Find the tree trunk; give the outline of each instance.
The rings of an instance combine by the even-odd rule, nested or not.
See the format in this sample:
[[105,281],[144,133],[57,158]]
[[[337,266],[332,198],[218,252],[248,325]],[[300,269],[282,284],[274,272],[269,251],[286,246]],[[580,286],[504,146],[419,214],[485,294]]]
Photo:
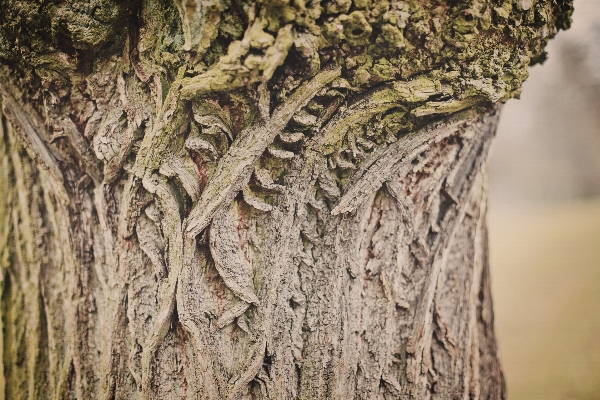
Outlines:
[[487,159],[501,103],[518,94],[529,64],[543,60],[543,47],[559,28],[568,27],[572,3],[560,0],[329,1],[284,1],[156,0],[122,3],[113,0],[69,1],[55,3],[1,1],[0,45],[2,112],[0,227],[2,358],[1,391],[7,399],[34,398],[355,399],[503,399],[505,391],[494,338],[486,230]]

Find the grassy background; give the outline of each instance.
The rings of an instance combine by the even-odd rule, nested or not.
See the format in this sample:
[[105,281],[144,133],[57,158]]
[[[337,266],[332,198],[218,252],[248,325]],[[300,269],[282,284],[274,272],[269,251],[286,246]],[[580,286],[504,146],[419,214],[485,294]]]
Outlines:
[[503,367],[507,380],[508,400],[600,400],[600,0],[575,0],[574,24],[570,30],[559,34],[548,46],[549,60],[543,65],[537,65],[530,69],[530,77],[524,86],[521,100],[510,100],[503,109],[493,151],[490,172],[490,212],[489,219],[493,294],[495,303],[496,326]]
[[530,207],[515,207],[492,210],[489,221],[490,230],[493,291],[495,303],[496,326],[503,365],[507,381],[509,400],[600,399],[600,200]]

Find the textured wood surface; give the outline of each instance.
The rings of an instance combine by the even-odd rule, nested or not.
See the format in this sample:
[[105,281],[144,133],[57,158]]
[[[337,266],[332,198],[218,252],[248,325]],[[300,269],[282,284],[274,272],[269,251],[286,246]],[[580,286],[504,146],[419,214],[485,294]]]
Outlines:
[[543,49],[550,37],[568,26],[573,2],[560,0],[323,1],[142,0],[136,3],[107,0],[24,1],[0,3],[0,90],[2,106],[0,237],[3,389],[6,398],[149,399],[503,399],[505,390],[496,352],[487,262],[486,209],[487,156],[498,118],[499,103],[518,95],[529,65],[543,60]]
[[[36,397],[136,397],[140,391],[150,398],[358,398],[502,398],[503,382],[496,354],[488,273],[485,217],[487,152],[494,133],[498,111],[435,123],[400,139],[368,164],[344,193],[332,201],[320,186],[322,156],[292,160],[277,202],[267,211],[254,207],[238,195],[213,218],[211,228],[194,240],[185,239],[174,185],[158,177],[145,185],[158,199],[145,202],[132,238],[117,240],[117,227],[104,228],[115,211],[105,202],[103,191],[81,191],[76,215],[60,202],[43,169],[36,169],[16,140],[13,127],[4,123],[3,184],[10,196],[4,198],[3,210],[12,209],[5,221],[4,282],[3,311],[5,364],[5,376],[18,385],[7,387],[7,398],[20,398],[23,393],[36,393]],[[332,212],[348,193],[357,193],[353,208],[341,213]]]

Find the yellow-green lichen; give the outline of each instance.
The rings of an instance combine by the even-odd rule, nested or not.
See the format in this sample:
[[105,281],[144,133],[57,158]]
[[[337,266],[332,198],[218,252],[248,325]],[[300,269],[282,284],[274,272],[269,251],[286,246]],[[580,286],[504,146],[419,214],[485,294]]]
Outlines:
[[333,43],[340,43],[341,41],[345,41],[353,46],[365,45],[369,43],[369,39],[373,30],[366,18],[364,12],[360,11],[354,11],[348,15],[343,14],[326,22],[324,26],[324,33],[326,38]]

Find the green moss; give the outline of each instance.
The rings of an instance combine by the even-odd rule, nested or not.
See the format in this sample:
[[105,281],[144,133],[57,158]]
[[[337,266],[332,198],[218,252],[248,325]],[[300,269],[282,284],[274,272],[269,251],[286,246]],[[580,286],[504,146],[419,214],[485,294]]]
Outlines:
[[[405,130],[430,118],[519,96],[529,65],[542,60],[548,40],[571,23],[572,2],[564,0],[333,0],[322,3],[317,0],[262,0],[257,2],[220,0],[177,2],[158,0],[113,4],[114,0],[68,1],[50,4],[27,1],[0,3],[0,9],[7,17],[0,25],[0,60],[9,64],[32,89],[31,97],[45,98],[38,93],[50,93],[49,98],[68,99],[73,90],[85,92],[84,80],[100,67],[109,68],[106,59],[127,58],[124,68],[134,65],[136,74],[145,82],[159,83],[163,104],[158,106],[157,115],[165,115],[165,120],[153,127],[154,136],[143,143],[139,154],[148,158],[147,168],[156,168],[167,149],[182,145],[181,138],[190,117],[190,100],[198,98],[218,101],[237,90],[254,103],[258,98],[250,84],[268,81],[273,103],[279,104],[304,81],[309,80],[323,67],[331,64],[343,67],[344,85],[335,92],[348,104],[368,97],[370,110],[360,109],[353,115],[344,117],[349,127],[326,128],[322,145],[326,152],[337,152],[345,141],[351,148],[360,134],[351,130],[367,123],[384,134],[374,139],[379,143],[391,139],[390,132]],[[139,42],[124,42],[130,32],[139,29]],[[123,42],[135,45],[135,51],[123,52]],[[96,56],[95,65],[83,65],[92,56]],[[88,20],[96,11],[102,18],[97,21]]]
[[[184,81],[182,92],[187,98],[240,88],[254,82],[272,80],[276,70],[287,63],[289,50],[295,49],[306,65],[305,71],[314,74],[326,61],[345,65],[349,82],[364,91],[379,82],[402,80],[436,69],[459,71],[462,83],[455,94],[458,98],[471,93],[464,82],[485,77],[494,81],[488,88],[495,88],[497,94],[483,97],[504,99],[518,93],[524,72],[512,70],[528,66],[510,61],[498,53],[541,60],[546,41],[558,31],[570,25],[573,2],[548,0],[435,0],[416,1],[333,0],[322,4],[314,0],[263,0],[254,5],[246,0],[235,6],[224,0],[197,3],[200,13],[156,0],[145,0],[142,9],[143,26],[140,61],[148,65],[147,70],[153,69],[148,62],[169,68],[171,77],[184,61],[193,76]],[[129,22],[126,18],[138,4],[121,5],[109,0],[95,0],[91,3],[71,0],[57,5],[44,5],[42,10],[32,2],[3,3],[0,7],[8,19],[0,27],[0,58],[38,60],[35,75],[49,88],[62,91],[62,96],[68,96],[70,83],[55,72],[57,46],[61,35],[67,35],[75,47],[83,50],[98,49],[119,37]],[[148,29],[154,29],[162,36],[149,43]],[[46,22],[37,15],[41,10],[55,17]],[[92,11],[103,17],[93,21],[87,19]],[[29,45],[18,47],[17,37]],[[46,59],[53,58],[54,62],[41,61],[42,53]],[[201,14],[208,18],[204,23],[198,19]],[[182,56],[185,51],[191,51],[192,57]],[[208,24],[216,29],[206,31]],[[152,55],[146,49],[157,49]],[[174,15],[179,21],[171,21]]]
[[347,13],[349,10],[351,5],[351,1],[349,0],[335,0],[330,2],[329,2],[325,5],[326,11],[328,14],[332,14]]
[[364,12],[359,11],[355,11],[347,16],[343,15],[339,17],[340,22],[342,23],[344,35],[346,40],[350,45],[357,46],[367,44],[372,33],[372,26],[368,23]]
[[385,58],[380,58],[377,62],[373,67],[373,75],[375,80],[382,81],[387,81],[391,80],[396,76],[398,68],[394,66]]
[[371,2],[370,0],[354,0],[354,6],[358,9],[364,9],[369,7]]

